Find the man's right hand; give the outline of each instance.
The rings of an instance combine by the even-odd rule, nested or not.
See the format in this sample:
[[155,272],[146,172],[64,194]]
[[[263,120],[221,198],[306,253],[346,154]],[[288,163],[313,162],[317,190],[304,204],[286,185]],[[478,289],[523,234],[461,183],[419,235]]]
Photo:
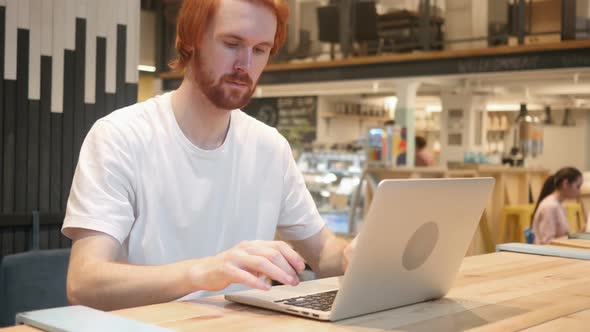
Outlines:
[[211,291],[221,290],[233,283],[239,283],[254,288],[264,290],[270,289],[270,285],[262,277],[268,277],[284,284],[295,286],[300,282],[297,273],[303,271],[305,267],[303,258],[286,243],[281,241],[247,241],[240,244],[215,256],[205,259],[205,266],[197,264],[189,270],[189,278],[194,284]]

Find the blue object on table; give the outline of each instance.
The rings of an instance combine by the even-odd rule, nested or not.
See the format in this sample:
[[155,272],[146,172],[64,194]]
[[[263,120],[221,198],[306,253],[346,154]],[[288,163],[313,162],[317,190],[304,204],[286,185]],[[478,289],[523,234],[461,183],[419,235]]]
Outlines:
[[532,244],[534,243],[535,235],[533,231],[530,227],[527,227],[524,231],[524,236],[527,244]]

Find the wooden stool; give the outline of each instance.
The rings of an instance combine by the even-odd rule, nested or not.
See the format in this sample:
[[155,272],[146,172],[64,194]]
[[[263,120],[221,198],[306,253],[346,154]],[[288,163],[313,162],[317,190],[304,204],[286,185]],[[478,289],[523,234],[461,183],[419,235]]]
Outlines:
[[580,232],[584,230],[583,219],[582,221],[583,215],[582,208],[580,203],[574,202],[565,202],[564,206],[566,210],[566,215],[569,223],[570,229],[570,233],[575,233]]
[[[506,228],[511,229],[509,241],[516,241],[525,243],[524,230],[530,226],[532,216],[535,206],[531,204],[523,204],[521,205],[508,205],[503,208],[500,226],[500,231],[498,235],[498,243],[504,243],[505,234]],[[508,223],[514,220],[515,217],[516,225],[512,222],[509,226]],[[516,229],[512,228],[513,225]]]

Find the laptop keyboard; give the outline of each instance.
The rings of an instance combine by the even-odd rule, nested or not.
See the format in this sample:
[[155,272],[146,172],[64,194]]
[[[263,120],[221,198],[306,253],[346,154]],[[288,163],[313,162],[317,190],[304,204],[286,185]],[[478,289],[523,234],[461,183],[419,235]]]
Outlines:
[[274,302],[279,303],[305,308],[323,311],[331,311],[332,305],[337,293],[337,289],[333,291],[324,292],[309,295],[274,301]]

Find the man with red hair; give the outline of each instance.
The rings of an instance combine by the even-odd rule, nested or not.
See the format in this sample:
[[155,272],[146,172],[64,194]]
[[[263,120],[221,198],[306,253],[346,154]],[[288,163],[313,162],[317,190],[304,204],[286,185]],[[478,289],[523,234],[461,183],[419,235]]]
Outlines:
[[[268,59],[280,48],[285,38],[286,4],[281,0],[185,0],[179,16],[176,47],[179,55],[172,67],[184,71],[184,80],[177,90],[116,111],[96,122],[84,142],[74,178],[62,232],[73,240],[67,286],[69,302],[105,309],[113,309],[143,305],[237,289],[242,285],[260,289],[269,289],[266,277],[290,285],[298,285],[298,274],[307,262],[320,277],[343,274],[351,246],[345,248],[325,226],[297,168],[288,143],[276,130],[248,116],[238,109],[248,103]],[[275,241],[275,232],[286,242]]]

